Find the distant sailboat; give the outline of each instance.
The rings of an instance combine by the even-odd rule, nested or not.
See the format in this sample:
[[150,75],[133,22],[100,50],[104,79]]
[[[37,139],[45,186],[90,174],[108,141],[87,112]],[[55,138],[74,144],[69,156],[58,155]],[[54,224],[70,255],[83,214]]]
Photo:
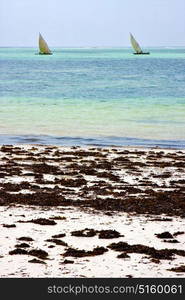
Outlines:
[[138,55],[143,55],[150,54],[150,52],[143,52],[140,46],[131,33],[130,34],[130,38],[131,44],[133,48],[135,51],[135,53],[133,54]]
[[52,53],[48,46],[46,42],[40,33],[39,34],[39,50],[40,50],[39,54],[44,55],[51,55]]

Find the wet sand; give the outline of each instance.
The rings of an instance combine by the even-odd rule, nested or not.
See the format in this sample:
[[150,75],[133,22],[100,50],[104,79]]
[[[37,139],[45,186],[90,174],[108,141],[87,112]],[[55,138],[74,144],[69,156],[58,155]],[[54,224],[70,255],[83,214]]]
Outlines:
[[0,248],[0,277],[176,277],[185,275],[185,221],[185,150],[111,147],[106,148],[86,147],[63,147],[32,145],[26,145],[12,146],[0,146],[0,225],[1,229]]

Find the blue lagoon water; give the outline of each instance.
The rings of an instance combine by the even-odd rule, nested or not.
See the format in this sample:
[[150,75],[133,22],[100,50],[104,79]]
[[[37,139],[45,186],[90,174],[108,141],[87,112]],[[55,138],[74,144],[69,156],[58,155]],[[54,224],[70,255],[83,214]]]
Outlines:
[[73,48],[53,49],[53,56],[35,55],[37,50],[33,48],[0,48],[0,144],[25,143],[36,143],[66,145],[84,145],[88,144],[105,145],[136,145],[174,147],[181,148],[185,147],[185,49],[179,48],[158,48],[150,49],[151,55],[147,56],[134,56],[130,48]]

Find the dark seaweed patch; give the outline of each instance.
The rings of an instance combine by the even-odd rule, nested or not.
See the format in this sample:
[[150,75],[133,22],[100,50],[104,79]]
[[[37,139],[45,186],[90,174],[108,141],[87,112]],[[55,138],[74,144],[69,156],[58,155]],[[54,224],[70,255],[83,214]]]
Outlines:
[[86,228],[87,229],[75,231],[71,232],[72,237],[73,236],[82,237],[92,237],[96,235],[96,231],[94,229],[90,229]]
[[40,219],[34,219],[26,221],[24,222],[30,222],[35,224],[44,225],[56,225],[57,223],[53,220],[42,218],[38,218]]
[[48,239],[45,241],[55,243],[56,245],[67,246],[69,245],[63,241],[56,238],[51,238],[53,239]]
[[120,233],[115,230],[103,230],[99,231],[99,239],[110,239],[117,238],[121,236]]
[[167,270],[179,273],[185,273],[185,265],[183,265],[181,266],[169,269]]
[[163,239],[173,239],[173,235],[171,233],[167,232],[162,232],[164,233],[156,234],[155,234],[158,238]]
[[18,239],[18,240],[23,241],[32,241],[34,240],[30,237],[21,237],[19,238]]
[[103,247],[97,247],[95,248],[91,251],[80,250],[72,248],[68,248],[64,254],[63,255],[64,257],[68,256],[75,257],[81,257],[92,256],[101,255],[108,251],[109,250]]
[[33,259],[28,261],[29,263],[33,263],[46,264],[45,262],[37,259]]
[[112,249],[112,250],[130,253],[134,253],[145,254],[151,256],[152,258],[159,259],[164,259],[169,260],[173,259],[175,254],[177,255],[184,256],[185,256],[185,252],[184,250],[170,249],[164,249],[158,250],[153,247],[151,247],[143,245],[138,244],[134,245],[129,245],[128,243],[124,242],[121,242],[117,243],[113,243],[108,246],[108,248]]

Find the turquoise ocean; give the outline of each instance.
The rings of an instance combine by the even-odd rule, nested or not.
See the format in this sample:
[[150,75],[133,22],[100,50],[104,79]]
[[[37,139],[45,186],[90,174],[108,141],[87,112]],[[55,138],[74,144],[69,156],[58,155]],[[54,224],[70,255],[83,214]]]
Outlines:
[[153,146],[185,148],[185,48],[148,48],[150,55],[134,56],[130,48],[59,48],[53,49],[53,55],[35,55],[37,50],[33,48],[0,48],[0,144],[32,143],[64,145],[116,145]]

